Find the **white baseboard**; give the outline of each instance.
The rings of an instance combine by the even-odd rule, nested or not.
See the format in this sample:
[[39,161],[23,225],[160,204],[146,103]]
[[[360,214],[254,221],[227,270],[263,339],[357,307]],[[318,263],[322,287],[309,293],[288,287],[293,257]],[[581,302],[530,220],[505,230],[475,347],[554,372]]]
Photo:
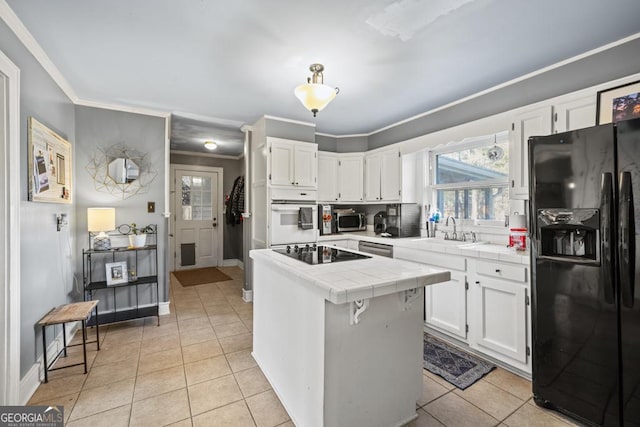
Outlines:
[[228,259],[223,259],[222,262],[222,266],[225,267],[235,267],[240,261],[239,259],[235,258],[230,258]]
[[[20,381],[19,392],[19,401],[21,405],[26,405],[29,400],[33,395],[41,383],[44,378],[44,360],[42,354],[36,361],[25,375]],[[63,334],[61,328],[59,333],[47,347],[47,360],[50,364],[56,355],[63,349]],[[67,323],[66,332],[67,344],[69,344],[80,324],[80,322]]]
[[248,302],[252,302],[253,300],[253,290],[249,290],[243,289],[243,301]]
[[159,315],[166,315],[170,314],[170,302],[160,302],[159,305]]
[[19,399],[19,403],[22,405],[26,405],[29,400],[33,395],[41,383],[40,375],[41,361],[37,361],[29,370],[24,377],[20,380]]
[[239,260],[238,259],[238,264],[237,264],[240,269],[244,270],[244,262]]

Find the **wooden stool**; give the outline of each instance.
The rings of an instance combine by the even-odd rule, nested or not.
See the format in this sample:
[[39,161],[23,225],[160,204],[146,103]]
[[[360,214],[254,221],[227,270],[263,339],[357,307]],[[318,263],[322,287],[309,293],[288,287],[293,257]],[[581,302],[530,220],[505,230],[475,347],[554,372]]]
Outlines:
[[[44,367],[45,384],[48,382],[48,371],[67,368],[84,364],[84,373],[87,374],[86,339],[86,321],[91,314],[91,311],[95,309],[96,323],[96,336],[97,350],[100,350],[99,341],[99,328],[97,312],[97,306],[99,299],[90,301],[65,304],[53,309],[46,314],[38,323],[42,328]],[[51,369],[50,368],[58,359],[62,353],[67,357],[67,348],[65,324],[74,321],[82,321],[82,341],[84,362]],[[58,352],[49,366],[47,362],[46,327],[51,325],[62,324],[63,336],[63,349]],[[68,347],[80,345],[81,344],[73,344]]]

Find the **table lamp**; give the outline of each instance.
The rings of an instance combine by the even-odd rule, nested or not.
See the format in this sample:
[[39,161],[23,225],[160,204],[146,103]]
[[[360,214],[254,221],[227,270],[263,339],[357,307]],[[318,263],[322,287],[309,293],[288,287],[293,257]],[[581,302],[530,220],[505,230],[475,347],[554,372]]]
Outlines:
[[111,248],[111,244],[109,236],[104,232],[110,231],[115,229],[115,208],[88,208],[87,213],[88,231],[91,233],[100,233],[94,236],[93,250],[107,250]]

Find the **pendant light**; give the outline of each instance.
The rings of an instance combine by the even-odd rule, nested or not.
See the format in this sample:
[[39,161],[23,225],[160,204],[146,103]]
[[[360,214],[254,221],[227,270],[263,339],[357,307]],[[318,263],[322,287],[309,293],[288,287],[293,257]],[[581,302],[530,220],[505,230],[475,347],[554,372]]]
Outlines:
[[487,157],[492,161],[497,161],[501,159],[504,155],[504,151],[501,147],[497,146],[497,138],[495,134],[494,135],[494,146],[487,151]]
[[204,147],[208,150],[212,151],[216,149],[218,144],[213,141],[205,141],[204,143]]
[[312,64],[309,69],[313,73],[312,77],[307,78],[307,83],[297,86],[294,92],[296,96],[305,107],[312,112],[315,118],[318,111],[322,111],[335,97],[339,92],[339,88],[333,88],[323,83],[323,74],[324,66],[321,64]]

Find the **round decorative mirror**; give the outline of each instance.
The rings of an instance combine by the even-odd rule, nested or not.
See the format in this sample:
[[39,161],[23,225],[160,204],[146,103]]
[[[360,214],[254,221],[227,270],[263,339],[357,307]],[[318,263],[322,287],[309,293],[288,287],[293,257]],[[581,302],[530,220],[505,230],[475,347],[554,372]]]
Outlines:
[[98,147],[92,158],[85,167],[93,179],[96,190],[109,193],[113,195],[120,195],[124,199],[147,192],[150,184],[157,175],[157,171],[146,155],[123,144],[116,144],[106,148]]

